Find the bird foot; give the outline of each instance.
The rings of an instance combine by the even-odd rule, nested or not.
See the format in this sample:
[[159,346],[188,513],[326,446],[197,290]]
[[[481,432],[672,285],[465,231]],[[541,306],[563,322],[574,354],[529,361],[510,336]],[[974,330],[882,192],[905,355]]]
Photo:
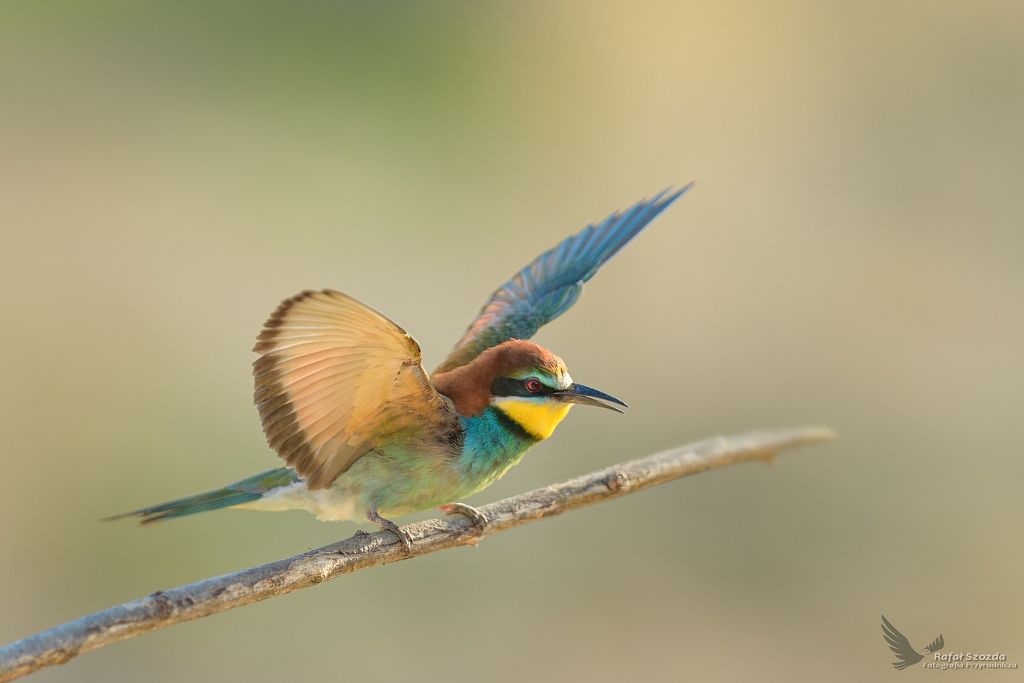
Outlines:
[[458,514],[468,518],[476,529],[480,532],[484,530],[487,524],[487,519],[479,510],[471,506],[464,504],[455,502],[444,505],[438,507],[439,510],[443,511],[448,515]]
[[379,516],[375,508],[370,508],[367,512],[367,516],[369,520],[392,532],[404,548],[406,552],[411,552],[413,540],[410,534],[403,528],[395,523]]

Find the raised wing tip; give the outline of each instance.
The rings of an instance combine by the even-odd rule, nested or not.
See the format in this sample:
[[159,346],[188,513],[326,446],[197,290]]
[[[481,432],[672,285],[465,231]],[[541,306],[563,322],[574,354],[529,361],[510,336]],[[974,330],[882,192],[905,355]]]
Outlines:
[[[680,197],[694,187],[696,181],[692,181],[678,190],[671,186],[660,192],[655,195],[649,200],[645,199],[635,204],[631,210],[638,210],[643,211],[646,218],[644,225],[652,220],[664,210],[676,201]],[[614,217],[622,214],[613,214]]]
[[676,191],[671,186],[656,195],[651,201],[652,204],[659,204],[667,206],[694,187],[696,181],[692,181]]

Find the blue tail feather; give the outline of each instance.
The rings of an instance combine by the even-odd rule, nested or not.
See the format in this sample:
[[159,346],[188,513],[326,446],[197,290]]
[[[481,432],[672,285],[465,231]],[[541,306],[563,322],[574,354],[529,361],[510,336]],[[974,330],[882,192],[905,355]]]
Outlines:
[[161,504],[109,517],[101,521],[111,521],[128,517],[138,517],[142,525],[216,509],[235,506],[254,501],[269,491],[298,482],[298,475],[286,466],[263,472],[221,488],[177,499]]

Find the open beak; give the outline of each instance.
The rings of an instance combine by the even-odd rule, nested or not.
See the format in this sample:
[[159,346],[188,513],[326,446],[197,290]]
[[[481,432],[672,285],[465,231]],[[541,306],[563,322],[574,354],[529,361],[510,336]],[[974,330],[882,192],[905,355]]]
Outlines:
[[608,394],[584,385],[574,383],[567,389],[555,393],[554,396],[565,402],[596,406],[623,413],[617,406],[628,407],[626,403]]

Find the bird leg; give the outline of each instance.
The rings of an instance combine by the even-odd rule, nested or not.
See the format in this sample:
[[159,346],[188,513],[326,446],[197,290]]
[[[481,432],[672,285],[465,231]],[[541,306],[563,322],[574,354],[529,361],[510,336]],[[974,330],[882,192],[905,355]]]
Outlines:
[[455,502],[437,507],[448,515],[458,514],[468,518],[476,529],[481,532],[485,529],[487,522],[486,517],[477,509],[471,506]]
[[367,516],[369,520],[394,533],[407,552],[412,551],[412,538],[410,534],[400,526],[389,520],[380,517],[376,509],[372,506],[367,509]]

